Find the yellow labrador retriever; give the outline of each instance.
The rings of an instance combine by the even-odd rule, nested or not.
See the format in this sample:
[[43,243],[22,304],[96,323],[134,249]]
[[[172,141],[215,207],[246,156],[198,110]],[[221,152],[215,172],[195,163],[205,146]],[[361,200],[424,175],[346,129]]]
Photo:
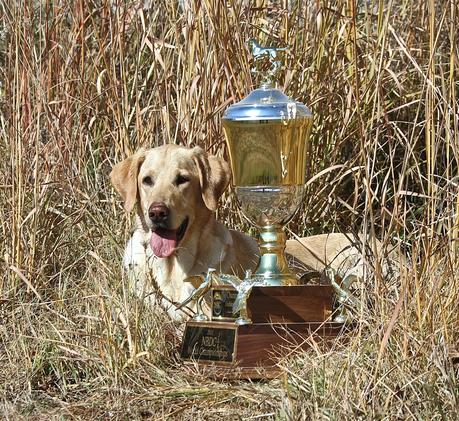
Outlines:
[[[141,150],[115,166],[111,174],[111,181],[123,200],[125,209],[128,213],[135,207],[137,208],[136,229],[125,250],[124,265],[130,272],[135,284],[135,291],[139,294],[149,294],[152,288],[145,284],[150,271],[157,286],[163,295],[173,302],[181,302],[191,293],[193,287],[188,283],[182,282],[186,277],[206,272],[209,267],[213,267],[222,272],[242,275],[244,270],[255,267],[258,256],[258,247],[253,239],[239,232],[229,230],[214,217],[218,199],[227,187],[230,179],[230,168],[224,160],[207,154],[199,147],[191,149],[174,145],[165,145],[148,150]],[[173,306],[169,310],[171,315],[176,316]]]
[[[140,150],[114,167],[110,176],[115,189],[122,197],[126,213],[136,208],[136,228],[125,249],[124,266],[128,270],[134,291],[140,296],[149,296],[152,300],[154,287],[149,281],[151,275],[156,286],[169,302],[168,311],[175,318],[180,318],[184,313],[176,312],[174,304],[183,301],[193,291],[193,285],[184,282],[185,278],[205,272],[212,267],[223,273],[233,273],[241,277],[247,269],[254,269],[258,260],[258,247],[256,241],[243,233],[228,229],[215,219],[214,213],[219,199],[229,184],[231,172],[228,164],[222,159],[208,154],[198,147],[192,149],[175,145],[165,145],[147,150]],[[343,278],[348,270],[361,270],[361,254],[353,245],[351,239],[342,234],[325,234],[287,242],[287,252],[296,258],[302,266],[319,272],[328,267],[334,268]]]

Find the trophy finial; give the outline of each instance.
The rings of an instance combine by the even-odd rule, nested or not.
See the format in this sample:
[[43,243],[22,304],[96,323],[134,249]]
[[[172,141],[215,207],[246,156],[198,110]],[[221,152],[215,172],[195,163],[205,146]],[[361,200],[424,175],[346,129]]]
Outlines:
[[252,70],[252,73],[256,75],[260,73],[261,79],[261,86],[271,86],[275,80],[278,72],[282,64],[283,53],[289,50],[289,47],[282,47],[284,48],[262,46],[253,38],[248,41],[248,45],[251,51],[253,57],[254,63]]

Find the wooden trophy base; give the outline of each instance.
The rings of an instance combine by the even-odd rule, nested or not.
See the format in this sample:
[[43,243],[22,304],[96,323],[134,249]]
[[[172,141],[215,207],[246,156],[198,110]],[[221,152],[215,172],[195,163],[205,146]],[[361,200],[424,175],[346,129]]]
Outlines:
[[278,359],[291,353],[295,349],[307,349],[310,345],[309,338],[313,337],[315,341],[329,343],[344,330],[343,324],[330,321],[332,316],[333,290],[331,286],[326,285],[302,286],[291,286],[253,287],[247,303],[248,315],[253,324],[237,325],[234,320],[229,321],[227,315],[223,318],[213,316],[210,321],[189,321],[186,325],[182,346],[181,355],[184,360],[196,363],[218,377],[269,378],[279,373],[276,364]]

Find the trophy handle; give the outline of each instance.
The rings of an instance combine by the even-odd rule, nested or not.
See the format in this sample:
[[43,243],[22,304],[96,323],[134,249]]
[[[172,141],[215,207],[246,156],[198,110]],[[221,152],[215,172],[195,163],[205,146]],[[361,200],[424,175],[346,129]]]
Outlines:
[[[239,317],[235,321],[235,325],[245,325],[252,324],[252,320],[249,318],[247,308],[247,301],[251,292],[252,285],[247,288],[244,288],[244,284],[239,286],[238,291],[238,296],[233,306],[233,314],[239,312]],[[245,274],[245,278],[243,282],[253,282],[252,272],[251,270],[247,270]],[[239,305],[236,304],[239,299]]]
[[203,298],[205,294],[209,291],[212,285],[212,281],[213,279],[212,274],[216,270],[210,267],[206,275],[200,275],[187,277],[183,282],[187,282],[192,284],[196,288],[184,301],[179,304],[177,308],[180,309],[182,308],[191,302]]
[[332,268],[325,270],[337,295],[337,300],[340,305],[339,308],[339,313],[334,319],[334,321],[340,323],[344,323],[348,321],[351,321],[353,317],[351,312],[348,310],[349,305],[356,307],[360,307],[360,302],[350,291],[351,285],[359,278],[353,272],[347,274],[341,282],[340,286],[336,280],[336,275]]

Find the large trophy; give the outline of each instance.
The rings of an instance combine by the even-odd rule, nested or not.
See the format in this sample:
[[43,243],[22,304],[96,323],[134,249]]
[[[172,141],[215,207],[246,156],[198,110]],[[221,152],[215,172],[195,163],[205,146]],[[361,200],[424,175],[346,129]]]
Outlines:
[[284,285],[297,285],[298,281],[289,270],[284,253],[286,236],[282,228],[293,216],[302,202],[307,168],[309,163],[308,156],[310,131],[312,124],[312,114],[304,104],[294,101],[273,86],[278,64],[276,49],[263,49],[257,46],[253,50],[255,63],[268,61],[268,69],[261,75],[262,79],[260,88],[256,89],[240,102],[229,107],[223,115],[223,126],[231,161],[235,190],[243,215],[260,230],[260,242],[261,258],[255,275],[261,275],[266,284],[275,286]]
[[[230,156],[235,192],[243,215],[259,229],[260,260],[254,274],[248,272],[242,281],[231,274],[217,274],[211,269],[200,277],[194,277],[193,282],[200,285],[195,292],[183,305],[198,299],[198,315],[186,324],[181,357],[203,365],[236,366],[251,373],[260,366],[266,369],[275,367],[275,358],[287,344],[304,347],[308,336],[313,335],[328,338],[336,336],[343,325],[331,321],[333,291],[330,285],[302,285],[290,270],[284,253],[286,238],[283,228],[294,215],[302,202],[309,168],[309,139],[312,123],[312,114],[305,105],[291,99],[274,86],[280,63],[281,49],[260,47],[255,41],[251,41],[256,76],[261,79],[260,87],[254,90],[245,98],[227,109],[223,117],[223,127]],[[210,303],[210,316],[205,315],[202,306],[205,296]]]

